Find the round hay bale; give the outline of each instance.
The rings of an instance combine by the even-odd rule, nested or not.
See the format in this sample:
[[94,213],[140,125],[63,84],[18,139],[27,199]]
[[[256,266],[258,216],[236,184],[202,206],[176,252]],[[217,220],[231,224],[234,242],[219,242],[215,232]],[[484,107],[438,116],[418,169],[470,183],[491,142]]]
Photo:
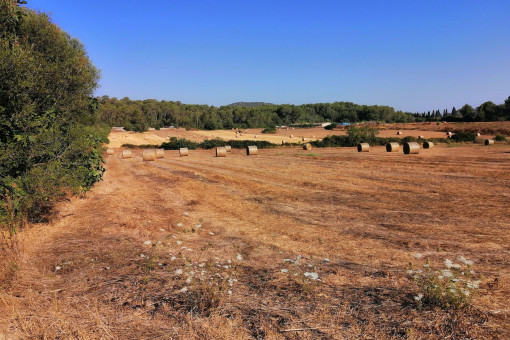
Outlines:
[[312,145],[310,143],[306,143],[304,144],[303,145],[303,150],[310,150],[312,149]]
[[312,135],[312,138],[316,138],[316,136],[314,135]]
[[164,149],[156,149],[156,158],[164,158],[164,154],[165,155]]
[[106,155],[113,155],[114,154],[114,150],[112,148],[108,148],[106,153],[108,154]]
[[217,147],[216,150],[216,157],[226,157],[227,153],[227,151],[225,147]]
[[143,162],[144,161],[155,161],[157,157],[156,156],[156,150],[152,149],[144,149],[142,153]]
[[236,134],[235,138],[239,138],[239,135]]
[[403,133],[401,131],[397,131],[397,135],[402,135]]
[[293,138],[295,136],[291,135],[290,134],[289,138]]
[[230,145],[226,145],[225,148],[227,152],[231,152],[232,148]]
[[256,155],[258,154],[258,150],[257,146],[247,146],[246,151],[248,156],[252,155]]
[[426,138],[422,135],[418,136],[419,139],[424,139]]
[[416,142],[405,142],[403,148],[404,154],[418,154],[420,149],[420,147],[418,143]]
[[258,138],[258,135],[254,135],[254,138]]
[[425,149],[429,149],[434,147],[434,143],[433,142],[425,141],[423,144],[423,148]]
[[285,141],[283,139],[281,143],[283,146],[285,143]]
[[184,156],[188,156],[189,154],[188,148],[180,148],[179,150],[179,154],[182,158]]
[[302,140],[303,141],[307,141],[308,139],[303,137]]
[[132,158],[132,151],[129,149],[127,149],[122,151],[122,157],[123,159]]
[[476,136],[480,137],[478,136],[482,135],[480,133],[476,133]]
[[484,145],[490,145],[494,144],[494,140],[490,139],[486,139],[484,143],[486,144]]
[[399,143],[393,142],[391,142],[386,144],[386,151],[389,152],[398,152],[400,148],[400,147]]
[[359,143],[357,147],[358,152],[369,152],[369,149],[370,147],[368,143]]
[[148,140],[148,137],[146,136],[144,136],[144,140]]
[[453,133],[449,131],[445,134],[448,136],[454,135],[453,134]]

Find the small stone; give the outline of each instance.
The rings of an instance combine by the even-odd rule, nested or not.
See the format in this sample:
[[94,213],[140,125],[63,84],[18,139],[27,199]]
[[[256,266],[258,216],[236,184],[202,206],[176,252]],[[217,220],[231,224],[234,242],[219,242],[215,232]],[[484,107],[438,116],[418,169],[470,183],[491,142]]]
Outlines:
[[179,293],[184,293],[188,291],[188,288],[187,287],[183,287],[183,288],[179,290]]
[[326,262],[330,262],[330,259],[328,258],[324,258],[324,260],[322,261]]
[[214,236],[215,235],[214,232],[209,232],[209,235]]
[[183,225],[183,223],[179,222],[178,224],[177,222],[177,227],[182,227]]
[[319,276],[318,277],[318,273],[314,272],[306,272],[305,271],[304,276],[309,278],[313,280],[317,280]]
[[199,229],[200,228],[203,226],[201,224],[197,224],[196,226],[195,224],[195,228]]
[[176,275],[181,275],[183,272],[183,270],[181,269],[177,269],[175,272]]
[[163,232],[166,230],[162,228],[158,229]]
[[288,269],[281,269],[281,272],[284,273],[288,273]]
[[176,259],[176,257],[175,256],[171,256],[170,260],[171,258],[171,261],[175,261]]
[[184,212],[185,217],[186,216],[189,216],[189,212]]
[[179,240],[177,241],[176,242],[177,245],[182,245],[183,242]]
[[144,242],[144,245],[146,245],[150,246],[152,243],[150,240],[148,240]]
[[242,255],[240,254],[239,253],[236,257],[236,258],[238,261],[242,261],[243,259]]
[[55,269],[55,271],[61,270],[62,269],[61,266],[56,266]]

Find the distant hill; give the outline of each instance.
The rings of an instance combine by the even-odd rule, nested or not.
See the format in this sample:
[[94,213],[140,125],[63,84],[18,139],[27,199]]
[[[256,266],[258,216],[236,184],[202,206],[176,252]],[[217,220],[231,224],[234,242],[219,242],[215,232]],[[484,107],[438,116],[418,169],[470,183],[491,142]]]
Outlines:
[[236,102],[225,106],[243,107],[255,107],[267,105],[274,105],[276,104],[261,102]]

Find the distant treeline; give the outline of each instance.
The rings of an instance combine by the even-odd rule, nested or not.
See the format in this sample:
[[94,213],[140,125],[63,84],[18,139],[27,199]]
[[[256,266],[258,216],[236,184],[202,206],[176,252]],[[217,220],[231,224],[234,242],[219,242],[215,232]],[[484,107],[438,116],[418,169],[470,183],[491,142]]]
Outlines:
[[450,112],[447,108],[442,111],[438,110],[434,110],[426,112],[413,114],[413,116],[417,122],[428,121],[437,121],[441,120],[448,121],[470,122],[481,121],[503,121],[510,120],[510,95],[504,102],[503,104],[498,105],[490,101],[488,101],[475,108],[467,104],[457,110],[454,106]]
[[271,104],[252,107],[233,105],[217,107],[205,105],[194,105],[171,101],[158,101],[153,99],[143,100],[132,100],[127,97],[120,99],[104,96],[98,98],[100,112],[103,120],[111,126],[122,126],[129,130],[144,131],[149,127],[159,128],[169,126],[212,130],[217,129],[246,128],[264,128],[299,123],[324,122],[324,121],[339,122],[377,121],[392,122],[412,122],[415,118],[409,113],[405,113],[388,106],[376,106],[360,105],[348,102],[341,102],[295,105],[275,105]]

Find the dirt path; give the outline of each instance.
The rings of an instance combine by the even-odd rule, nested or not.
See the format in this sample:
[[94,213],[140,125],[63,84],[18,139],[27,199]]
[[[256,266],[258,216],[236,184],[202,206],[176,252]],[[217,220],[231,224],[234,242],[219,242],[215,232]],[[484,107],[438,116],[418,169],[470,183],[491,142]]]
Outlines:
[[[432,337],[509,337],[510,313],[506,300],[510,293],[510,148],[499,144],[491,148],[475,145],[462,147],[440,147],[408,156],[386,153],[383,148],[372,148],[369,154],[360,154],[350,148],[303,150],[292,148],[261,150],[258,156],[248,158],[242,150],[235,150],[225,158],[215,158],[212,151],[196,151],[181,159],[176,151],[166,151],[165,158],[154,162],[142,162],[139,150],[132,159],[120,160],[118,151],[107,159],[106,177],[83,199],[75,199],[61,208],[60,217],[50,225],[39,225],[20,234],[21,259],[18,273],[8,289],[0,292],[0,338],[101,338],[124,339],[152,338],[283,339]],[[413,300],[418,290],[406,276],[407,264],[427,258],[439,262],[461,256],[474,260],[476,271],[484,276],[473,310],[451,313],[432,309],[419,310]]]

